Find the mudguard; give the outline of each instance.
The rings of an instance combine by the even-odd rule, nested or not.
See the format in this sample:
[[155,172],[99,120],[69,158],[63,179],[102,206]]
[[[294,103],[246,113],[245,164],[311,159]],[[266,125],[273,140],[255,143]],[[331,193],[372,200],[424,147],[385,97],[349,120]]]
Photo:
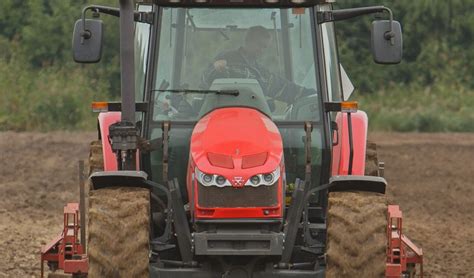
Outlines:
[[385,194],[387,183],[385,179],[381,177],[369,176],[363,176],[348,175],[344,176],[334,176],[330,178],[329,183],[328,192],[353,191],[358,191],[373,192],[378,193]]
[[100,133],[100,137],[102,144],[102,149],[104,165],[104,171],[114,171],[118,170],[116,157],[112,151],[111,146],[109,140],[109,126],[121,120],[121,112],[101,112],[98,117],[98,128]]
[[147,183],[147,173],[140,171],[105,171],[103,172],[97,172],[93,173],[90,177],[92,184],[93,190],[109,187],[115,186],[130,187],[138,187],[149,188],[149,185]]
[[[367,139],[368,118],[365,112],[360,110],[351,114],[353,139],[353,158],[352,175],[358,175],[363,176],[365,171],[366,143]],[[345,113],[338,113],[336,117],[336,121],[338,128],[337,138],[338,144],[333,147],[332,154],[332,176],[341,175],[348,175],[349,161],[350,153],[348,129],[347,114]]]

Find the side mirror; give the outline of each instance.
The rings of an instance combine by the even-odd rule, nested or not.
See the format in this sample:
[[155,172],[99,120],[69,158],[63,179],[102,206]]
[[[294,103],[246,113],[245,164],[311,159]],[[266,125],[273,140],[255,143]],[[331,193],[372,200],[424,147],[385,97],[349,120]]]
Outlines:
[[373,57],[375,62],[381,64],[397,64],[401,62],[402,56],[402,51],[403,45],[401,25],[398,21],[383,20],[373,21],[371,35]]
[[102,53],[103,35],[103,25],[101,20],[93,19],[80,19],[76,21],[74,30],[72,43],[73,45],[73,58],[75,62],[82,63],[96,63],[100,61]]

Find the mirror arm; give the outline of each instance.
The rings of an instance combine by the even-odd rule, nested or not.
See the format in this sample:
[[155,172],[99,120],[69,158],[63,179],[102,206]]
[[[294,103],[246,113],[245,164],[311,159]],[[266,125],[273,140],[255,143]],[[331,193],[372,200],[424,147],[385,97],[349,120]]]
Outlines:
[[104,6],[96,5],[90,5],[83,8],[82,15],[83,20],[85,19],[85,15],[88,10],[92,10],[95,13],[101,13],[111,15],[117,17],[121,16],[120,15],[120,10],[117,8]]
[[91,35],[90,31],[86,29],[86,12],[89,10],[93,10],[94,14],[93,17],[98,17],[98,13],[102,13],[111,15],[116,16],[118,17],[120,14],[119,9],[114,8],[110,7],[94,5],[90,5],[85,7],[84,7],[82,11],[82,25],[83,29],[81,32],[81,44],[84,44],[84,40],[90,39]]
[[390,31],[386,32],[384,35],[385,39],[391,41],[391,45],[394,45],[394,34],[392,28],[393,19],[393,15],[392,10],[384,6],[372,6],[366,7],[345,9],[326,11],[322,12],[318,12],[318,25],[327,22],[331,22],[345,20],[364,15],[383,12],[384,11],[389,14],[390,27]]
[[[82,44],[84,39],[89,39],[91,35],[89,31],[85,27],[86,12],[91,9],[94,13],[93,17],[98,17],[99,13],[110,15],[117,17],[120,17],[120,9],[112,7],[96,5],[90,5],[85,7],[82,11],[83,32],[81,34],[82,38],[81,42]],[[153,12],[142,12],[134,11],[134,21],[144,23],[153,24]]]
[[389,13],[390,31],[386,32],[384,35],[384,36],[386,40],[390,40],[390,42],[392,46],[395,44],[395,39],[394,41],[395,35],[393,31],[393,14],[391,10],[391,9],[384,7],[384,10],[388,12]]

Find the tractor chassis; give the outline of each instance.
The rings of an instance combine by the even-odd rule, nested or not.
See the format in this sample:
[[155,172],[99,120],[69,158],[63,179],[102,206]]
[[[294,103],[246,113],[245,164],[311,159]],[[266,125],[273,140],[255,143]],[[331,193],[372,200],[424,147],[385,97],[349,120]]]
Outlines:
[[[251,255],[274,256],[282,256],[281,262],[276,265],[270,264],[263,270],[252,272],[254,264],[232,266],[226,266],[228,272],[233,269],[251,271],[254,277],[324,277],[324,264],[317,263],[310,266],[304,263],[300,265],[288,263],[293,251],[283,251],[289,249],[293,250],[296,238],[289,238],[289,234],[295,236],[297,232],[297,222],[287,226],[285,233],[277,232],[263,234],[256,230],[246,230],[246,234],[242,234],[238,231],[225,234],[191,233],[183,206],[179,191],[179,186],[176,179],[169,182],[167,187],[147,180],[147,174],[140,171],[125,171],[97,172],[91,175],[92,190],[98,190],[118,184],[127,187],[139,187],[164,191],[170,200],[171,212],[168,216],[173,220],[166,223],[172,223],[176,232],[179,249],[183,261],[170,261],[150,263],[150,277],[185,277],[189,275],[196,277],[207,277],[220,276],[221,272],[205,267],[199,267],[199,263],[193,260],[195,255],[213,256],[228,255],[247,256]],[[327,190],[331,191],[354,190],[361,190],[379,192],[385,191],[386,184],[382,177],[354,177],[352,183],[350,177],[334,177],[329,184],[319,186],[304,193],[307,183],[298,179],[296,189],[293,195],[292,204],[288,212],[286,222],[291,222],[297,216],[302,214],[303,206],[296,205],[304,203],[314,191]],[[244,242],[250,239],[260,241],[260,246],[269,246],[270,248],[259,250],[246,250],[229,248],[216,251],[209,247],[209,241],[240,241]],[[155,242],[162,247],[165,240],[171,236],[169,232],[151,242],[153,247]],[[69,260],[65,265],[77,264],[76,260]],[[82,256],[81,260],[87,263],[87,256]],[[172,224],[167,224],[165,230],[169,231]],[[78,222],[75,231],[80,230]],[[80,269],[79,273],[84,273],[84,269]],[[71,273],[78,273],[78,271],[67,271]],[[176,245],[169,245],[171,249]],[[48,260],[46,255],[43,259]]]

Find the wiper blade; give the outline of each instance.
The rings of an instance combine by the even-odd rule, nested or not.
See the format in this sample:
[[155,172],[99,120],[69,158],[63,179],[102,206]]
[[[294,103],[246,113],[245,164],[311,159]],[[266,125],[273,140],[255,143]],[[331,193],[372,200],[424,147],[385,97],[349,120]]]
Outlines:
[[238,96],[240,91],[236,90],[204,90],[176,89],[158,89],[156,90],[151,90],[154,91],[161,92],[180,93],[188,94],[189,93],[209,94],[225,95]]

